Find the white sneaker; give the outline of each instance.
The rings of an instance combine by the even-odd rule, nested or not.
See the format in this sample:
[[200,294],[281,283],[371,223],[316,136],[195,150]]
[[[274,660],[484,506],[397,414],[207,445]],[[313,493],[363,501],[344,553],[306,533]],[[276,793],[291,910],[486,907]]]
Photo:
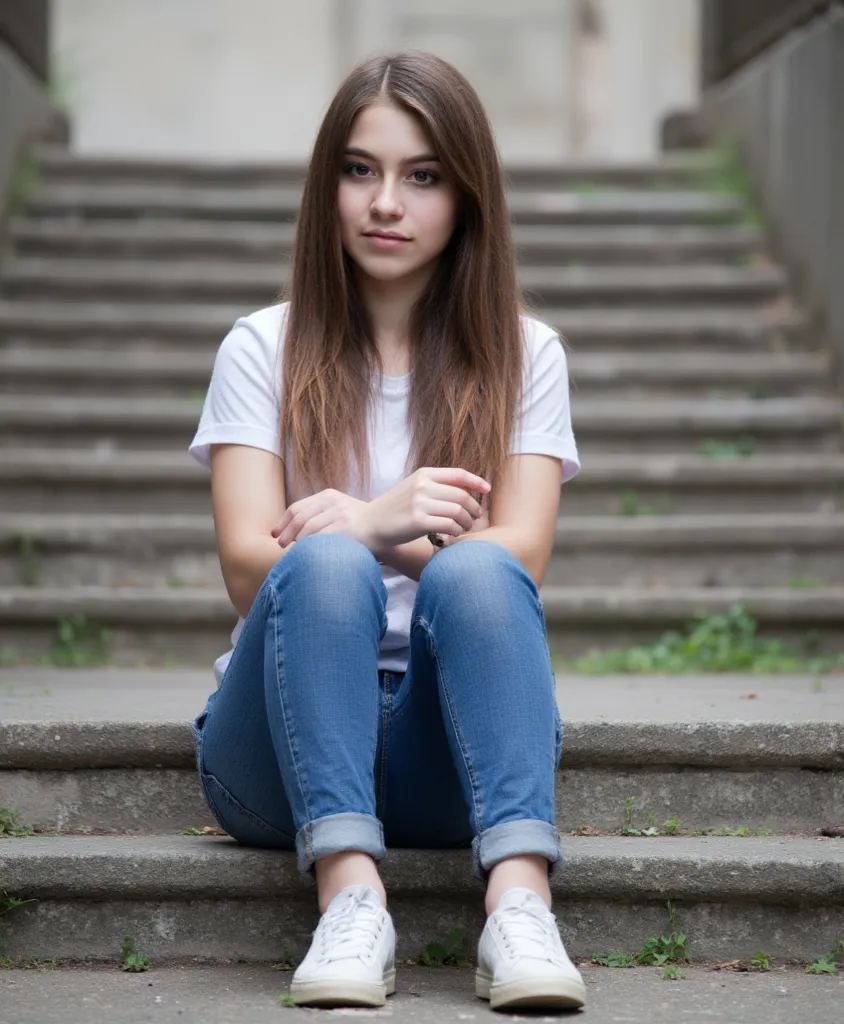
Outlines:
[[307,955],[294,973],[290,991],[296,1005],[345,1006],[382,1006],[395,989],[395,930],[389,913],[382,906],[378,895],[371,887],[362,884],[347,887],[335,896],[320,919]]
[[497,908],[488,918],[479,942],[475,987],[477,996],[489,1000],[491,1009],[520,1007],[577,1008],[585,1005],[586,993],[584,983],[580,973],[567,956],[558,929],[556,919],[540,896],[532,890],[520,887],[507,890],[502,897]]

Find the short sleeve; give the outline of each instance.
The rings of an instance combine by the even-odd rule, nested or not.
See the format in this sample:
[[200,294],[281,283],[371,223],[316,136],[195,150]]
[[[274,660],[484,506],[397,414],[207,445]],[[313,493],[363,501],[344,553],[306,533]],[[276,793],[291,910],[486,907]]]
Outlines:
[[214,443],[230,443],[259,448],[281,456],[279,433],[280,405],[280,391],[277,387],[276,342],[268,339],[246,318],[237,321],[219,346],[196,434],[188,449],[192,457],[206,468],[210,467],[210,448]]
[[510,454],[545,454],[561,459],[564,483],[572,478],[580,471],[580,462],[571,420],[569,377],[565,349],[558,335],[550,332],[541,339],[532,343],[530,368],[526,378],[523,412],[512,433]]

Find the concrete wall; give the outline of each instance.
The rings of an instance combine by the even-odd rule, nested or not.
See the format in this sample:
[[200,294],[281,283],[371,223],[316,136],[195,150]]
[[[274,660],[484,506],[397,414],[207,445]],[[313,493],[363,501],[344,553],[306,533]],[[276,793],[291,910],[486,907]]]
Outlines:
[[[339,80],[359,59],[379,50],[410,47],[432,50],[455,63],[475,85],[490,114],[504,159],[510,162],[551,162],[574,156],[630,159],[657,155],[659,123],[665,112],[697,102],[698,0],[425,0],[143,0],[53,0],[52,36],[57,77],[74,120],[74,143],[80,151],[225,159],[305,159],[322,114]],[[582,28],[597,23],[597,33]]]
[[5,43],[0,42],[0,239],[2,235],[9,189],[16,166],[26,147],[37,137],[64,138],[65,125],[46,94],[42,84]]
[[820,317],[828,340],[839,354],[839,369],[844,365],[844,11],[837,7],[792,33],[719,86],[707,91],[702,109],[706,122],[714,136],[738,141],[759,188],[760,196],[771,220],[775,242],[783,257],[795,269],[800,297]]
[[334,26],[335,0],[182,0],[52,0],[52,36],[57,77],[73,116],[75,148],[83,152],[183,156],[226,160],[301,157],[308,152],[325,103],[335,85],[336,70]]
[[679,109],[695,108],[700,98],[700,35],[699,0],[581,0],[575,49],[577,63],[575,92],[578,99],[573,150],[576,155],[588,158],[614,160],[649,159],[656,156],[660,147],[660,124],[666,115]]

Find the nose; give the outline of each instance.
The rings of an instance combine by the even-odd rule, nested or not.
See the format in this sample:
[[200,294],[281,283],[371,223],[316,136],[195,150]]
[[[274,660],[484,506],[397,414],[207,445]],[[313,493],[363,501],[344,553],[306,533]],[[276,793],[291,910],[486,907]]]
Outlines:
[[398,192],[398,187],[395,182],[385,178],[374,196],[371,209],[376,214],[383,217],[396,217],[402,214],[402,207]]

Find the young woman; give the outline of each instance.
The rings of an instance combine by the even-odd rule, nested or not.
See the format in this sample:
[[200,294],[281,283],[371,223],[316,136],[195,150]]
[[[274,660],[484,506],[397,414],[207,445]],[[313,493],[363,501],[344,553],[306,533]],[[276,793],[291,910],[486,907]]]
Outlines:
[[291,981],[297,1004],[380,1005],[395,988],[395,934],[377,867],[387,847],[472,848],[475,874],[486,883],[487,922],[479,944],[475,992],[495,1007],[584,1005],[584,982],[565,953],[551,907],[549,875],[561,865],[554,810],[554,780],[563,741],[539,588],[552,551],[561,482],[578,472],[564,348],[553,329],[525,314],[517,285],[508,209],[495,141],[477,94],[454,67],[427,53],[411,52],[366,60],[342,84],[319,130],[305,184],[293,252],[288,301],[239,319],[220,346],[191,454],[210,469],[219,557],[227,591],[239,616],[231,651],[214,665],[218,686],[194,724],[198,768],[209,807],[225,832],[244,844],[295,850],[300,871],[316,878],[321,916],[310,950]]

